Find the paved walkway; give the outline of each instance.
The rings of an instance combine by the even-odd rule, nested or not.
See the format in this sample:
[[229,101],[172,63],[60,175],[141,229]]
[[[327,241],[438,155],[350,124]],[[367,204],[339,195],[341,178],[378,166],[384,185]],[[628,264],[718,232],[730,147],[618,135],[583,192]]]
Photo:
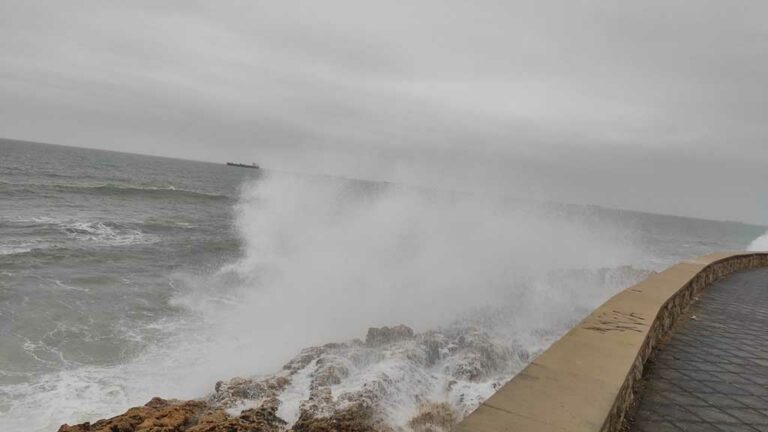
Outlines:
[[654,363],[650,367],[648,377],[631,431],[636,432],[697,431],[768,431],[768,268],[737,273],[717,282],[703,291],[700,300],[694,303],[686,314],[689,318],[676,328],[670,341],[660,349]]

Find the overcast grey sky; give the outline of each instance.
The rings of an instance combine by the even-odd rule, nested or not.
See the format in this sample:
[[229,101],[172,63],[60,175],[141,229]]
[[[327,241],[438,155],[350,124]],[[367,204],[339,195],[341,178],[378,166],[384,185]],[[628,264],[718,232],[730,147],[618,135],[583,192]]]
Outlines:
[[214,1],[66,1],[0,0],[0,136],[28,140],[213,161],[256,161],[273,168],[384,179],[446,187],[499,190],[519,196],[713,218],[768,223],[768,145],[768,1],[577,1]]

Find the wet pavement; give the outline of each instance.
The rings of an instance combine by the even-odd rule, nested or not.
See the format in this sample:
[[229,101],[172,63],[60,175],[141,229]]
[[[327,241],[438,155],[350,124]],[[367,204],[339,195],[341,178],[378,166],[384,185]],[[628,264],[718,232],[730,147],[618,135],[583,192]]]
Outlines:
[[693,303],[687,312],[685,321],[676,327],[670,341],[662,347],[650,367],[645,387],[630,430],[634,432],[697,431],[768,431],[768,268],[744,271],[728,276],[702,291],[699,300]]

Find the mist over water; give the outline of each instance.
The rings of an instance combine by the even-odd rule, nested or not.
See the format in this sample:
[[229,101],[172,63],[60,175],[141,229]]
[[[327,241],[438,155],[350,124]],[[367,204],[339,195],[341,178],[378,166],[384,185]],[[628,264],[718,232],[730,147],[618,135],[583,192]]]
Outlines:
[[[364,337],[367,327],[404,324],[419,331],[472,326],[490,334],[500,345],[533,356],[610,295],[679,258],[718,250],[743,248],[765,228],[575,206],[526,202],[496,196],[418,189],[400,185],[276,173],[254,174],[215,165],[60,148],[54,166],[65,166],[70,157],[82,171],[64,170],[78,186],[63,192],[43,149],[27,164],[22,156],[0,166],[0,187],[9,204],[0,215],[2,234],[0,336],[0,430],[55,430],[58,426],[115,415],[154,396],[190,399],[207,395],[219,379],[272,373],[304,347]],[[407,393],[427,391],[423,381],[398,386],[390,404],[393,419],[412,402]],[[493,387],[482,381],[472,391],[487,398]],[[507,378],[524,365],[515,363],[503,372]],[[353,387],[366,378],[363,373],[342,386]],[[370,373],[390,366],[375,362]],[[106,190],[98,184],[119,185],[119,190]],[[441,375],[415,370],[412,376]]]
[[[351,185],[344,181],[271,175],[244,186],[236,211],[238,230],[244,241],[243,258],[221,269],[214,279],[229,281],[218,292],[225,297],[211,298],[207,281],[175,301],[201,314],[215,326],[218,340],[232,345],[214,353],[216,366],[237,374],[252,373],[262,367],[275,367],[303,346],[360,337],[368,326],[404,324],[423,330],[447,324],[503,303],[519,303],[516,320],[529,326],[546,328],[551,321],[572,319],[572,313],[553,313],[557,303],[547,304],[550,297],[575,294],[535,284],[558,270],[593,270],[641,261],[642,253],[609,231],[599,234],[557,215],[547,215],[544,211],[526,210],[487,198],[411,190],[395,185]],[[567,303],[573,310],[586,307],[607,294],[601,287],[586,287]]]

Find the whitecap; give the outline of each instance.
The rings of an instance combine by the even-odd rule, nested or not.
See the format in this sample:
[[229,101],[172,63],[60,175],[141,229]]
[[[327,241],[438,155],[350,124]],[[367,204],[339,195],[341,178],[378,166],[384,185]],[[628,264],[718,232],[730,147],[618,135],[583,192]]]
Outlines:
[[751,242],[747,248],[748,251],[768,251],[768,231],[766,233],[758,237]]
[[68,223],[60,224],[62,230],[68,234],[72,239],[104,245],[113,246],[121,246],[139,244],[150,244],[158,242],[160,240],[158,236],[144,233],[140,230],[122,227],[115,224],[110,224],[102,222],[72,222]]

